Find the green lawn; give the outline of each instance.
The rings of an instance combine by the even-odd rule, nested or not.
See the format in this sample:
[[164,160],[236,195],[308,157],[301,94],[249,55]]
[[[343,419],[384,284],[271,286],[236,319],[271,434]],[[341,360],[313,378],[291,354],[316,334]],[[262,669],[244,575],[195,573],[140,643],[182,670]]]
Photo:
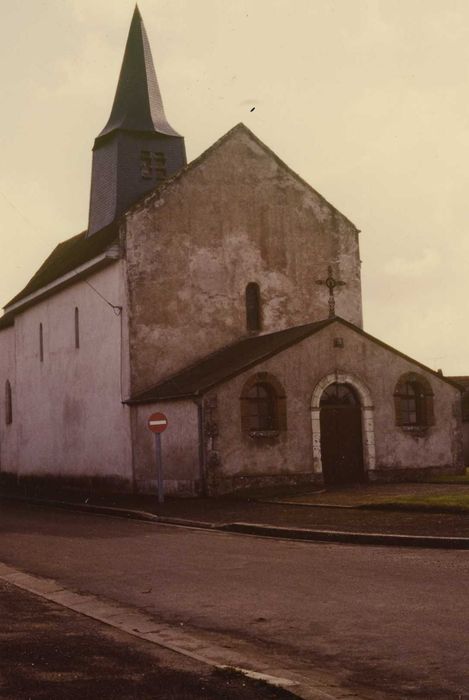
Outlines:
[[463,494],[454,493],[450,494],[421,496],[412,495],[396,497],[396,498],[381,501],[379,505],[384,507],[401,506],[417,506],[425,508],[436,508],[441,509],[441,511],[458,509],[469,512],[469,494]]
[[461,475],[457,475],[453,476],[449,475],[442,475],[429,478],[425,483],[442,483],[469,484],[469,469],[466,467],[466,473]]

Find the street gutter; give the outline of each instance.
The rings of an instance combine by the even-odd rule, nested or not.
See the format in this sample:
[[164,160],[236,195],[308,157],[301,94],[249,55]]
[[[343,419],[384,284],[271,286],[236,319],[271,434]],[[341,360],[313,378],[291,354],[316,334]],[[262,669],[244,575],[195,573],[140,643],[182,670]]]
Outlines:
[[178,526],[237,534],[271,538],[330,543],[416,547],[444,549],[469,549],[469,537],[448,537],[421,535],[404,535],[400,534],[326,530],[318,530],[306,528],[282,527],[261,523],[232,522],[228,523],[214,523],[171,517],[159,516],[145,511],[83,503],[78,503],[31,498],[10,495],[1,496],[2,499],[27,503],[34,505],[130,519],[158,524]]

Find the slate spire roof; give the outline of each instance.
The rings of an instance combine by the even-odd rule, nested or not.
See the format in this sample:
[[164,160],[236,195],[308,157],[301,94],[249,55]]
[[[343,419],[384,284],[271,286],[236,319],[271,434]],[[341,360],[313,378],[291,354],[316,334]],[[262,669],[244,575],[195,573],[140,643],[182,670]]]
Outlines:
[[145,132],[151,132],[171,136],[180,136],[169,124],[165,115],[162,99],[157,79],[148,38],[138,6],[136,5],[130,28],[114,101],[110,117],[106,125],[97,137],[98,141],[104,136],[118,129]]

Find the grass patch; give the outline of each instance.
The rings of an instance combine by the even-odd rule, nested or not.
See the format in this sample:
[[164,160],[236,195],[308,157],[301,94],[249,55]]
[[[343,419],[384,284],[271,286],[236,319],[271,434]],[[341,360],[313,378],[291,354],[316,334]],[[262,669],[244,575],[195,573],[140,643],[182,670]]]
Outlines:
[[469,512],[469,494],[459,494],[456,493],[452,494],[420,496],[413,495],[396,497],[396,498],[384,500],[379,503],[379,506],[389,507],[396,506],[406,506],[410,508],[413,506],[424,509],[437,509],[443,511],[465,511]]
[[469,468],[466,468],[465,473],[458,475],[439,475],[431,477],[425,480],[425,483],[438,483],[461,484],[469,484]]

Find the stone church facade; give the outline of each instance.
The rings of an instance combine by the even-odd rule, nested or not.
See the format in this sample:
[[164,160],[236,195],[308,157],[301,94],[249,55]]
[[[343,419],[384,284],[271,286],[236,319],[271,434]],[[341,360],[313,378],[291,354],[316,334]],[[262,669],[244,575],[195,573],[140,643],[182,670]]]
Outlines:
[[0,476],[5,480],[34,480],[152,494],[157,486],[153,438],[146,425],[149,414],[157,410],[167,414],[169,425],[162,438],[166,491],[180,495],[217,494],[246,487],[324,481],[329,485],[377,480],[420,478],[423,474],[462,471],[461,395],[458,385],[363,331],[358,229],[241,124],[235,127],[187,166],[183,139],[166,120],[143,21],[135,10],[111,117],[94,145],[89,226],[86,231],[59,244],[28,284],[6,307],[0,322],[0,383],[5,393],[0,419]]

